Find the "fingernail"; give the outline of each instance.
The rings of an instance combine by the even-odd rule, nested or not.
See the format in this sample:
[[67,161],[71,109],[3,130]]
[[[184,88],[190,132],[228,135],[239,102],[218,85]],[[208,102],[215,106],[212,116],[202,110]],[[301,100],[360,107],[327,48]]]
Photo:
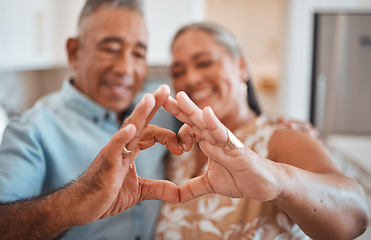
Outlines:
[[131,123],[129,124],[125,127],[129,130],[133,129],[134,125],[134,124]]
[[163,90],[164,86],[163,84],[157,89],[156,89],[154,93],[159,93]]
[[185,152],[187,147],[186,144],[182,144],[182,147]]
[[182,146],[179,144],[178,145],[178,149],[182,151],[184,150]]

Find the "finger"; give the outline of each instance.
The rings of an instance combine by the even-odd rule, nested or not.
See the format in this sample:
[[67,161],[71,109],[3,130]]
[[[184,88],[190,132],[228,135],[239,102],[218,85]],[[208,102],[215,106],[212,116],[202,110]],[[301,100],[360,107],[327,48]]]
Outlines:
[[156,90],[151,94],[145,94],[142,99],[138,104],[131,115],[126,119],[123,125],[130,123],[134,123],[137,127],[137,133],[134,139],[128,144],[127,149],[131,150],[135,148],[141,137],[142,133],[144,129],[152,119],[155,114],[160,107],[164,104],[170,93],[170,89],[167,85],[163,84]]
[[136,133],[136,129],[135,125],[131,124],[127,125],[127,126],[122,128],[115,133],[109,142],[102,150],[100,154],[107,156],[103,158],[109,163],[108,167],[115,163],[116,160],[119,159],[122,161],[122,152],[123,152],[126,145],[134,138]]
[[228,140],[228,136],[227,129],[220,121],[212,110],[211,107],[205,107],[203,111],[203,118],[207,127],[211,133],[211,134],[214,138],[217,145],[225,147],[224,146],[227,144]]
[[131,115],[127,118],[123,124],[124,127],[128,124],[133,124],[136,126],[137,130],[136,134],[134,138],[131,142],[127,144],[126,148],[129,150],[133,150],[136,146],[138,141],[140,140],[141,134],[146,124],[148,118],[151,112],[155,105],[155,99],[153,95],[148,93],[143,96],[141,100],[137,105]]
[[178,203],[179,201],[179,188],[175,183],[165,180],[156,180],[139,177],[139,181],[141,186],[141,194],[138,202],[146,200],[157,199],[157,200],[161,200],[173,203]]
[[[169,96],[167,101],[165,102],[164,106],[163,106],[165,110],[171,114],[172,114],[180,121],[184,123],[186,123],[190,124],[191,122],[188,118],[179,108],[178,104],[176,100],[170,96]],[[191,125],[193,125],[192,123]]]
[[202,114],[202,110],[189,98],[185,92],[181,91],[176,95],[176,99],[178,103],[179,109],[188,117],[191,122],[186,122],[191,126],[192,126],[196,125],[201,131],[205,129],[206,129],[203,119]]
[[155,105],[148,118],[147,117],[146,126],[147,126],[160,107],[164,105],[168,98],[170,94],[170,89],[168,85],[164,84],[163,83],[160,87],[153,92],[153,96],[154,96],[156,101]]
[[188,117],[191,122],[185,122],[191,126],[196,137],[197,137],[201,140],[204,139],[214,144],[216,143],[214,138],[209,131],[206,126],[204,122],[203,116],[203,111],[189,98],[185,92],[180,92],[176,95],[177,99],[178,105],[181,111]]
[[182,203],[188,202],[189,201],[200,196],[210,193],[215,193],[215,192],[207,178],[208,177],[202,176],[198,176],[200,177],[193,178],[187,181],[187,182],[180,186],[180,197],[179,201]]
[[192,127],[192,132],[195,134],[191,137],[195,138],[195,140],[199,142],[200,141],[204,138],[204,135],[207,136],[207,132],[206,134],[201,131],[199,127],[195,125],[193,121],[180,109],[176,100],[170,96],[169,97],[167,101],[164,105],[164,109],[175,116],[178,120]]
[[179,141],[177,136],[173,131],[153,125],[148,125],[148,126],[144,131],[141,138],[140,142],[138,143],[140,150],[143,150],[148,148],[152,146],[157,142],[161,144],[166,146],[169,151],[173,154],[177,155],[181,155],[183,153],[183,149]]
[[134,124],[130,124],[126,126],[117,131],[106,146],[112,154],[121,154],[126,144],[130,142],[135,136],[137,130],[135,125]]
[[179,129],[178,134],[178,136],[183,149],[183,150],[187,152],[190,151],[193,145],[194,134],[190,126],[186,124],[185,124]]

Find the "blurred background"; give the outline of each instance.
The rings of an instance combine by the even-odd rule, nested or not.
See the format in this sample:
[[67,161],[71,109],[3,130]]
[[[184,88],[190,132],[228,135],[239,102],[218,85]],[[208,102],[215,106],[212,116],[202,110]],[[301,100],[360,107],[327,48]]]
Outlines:
[[[240,41],[251,65],[254,81],[263,110],[273,118],[284,116],[298,120],[308,120],[317,127],[325,144],[341,169],[348,175],[358,180],[364,187],[371,207],[371,31],[371,0],[143,0],[146,20],[149,28],[149,50],[147,58],[149,66],[148,80],[143,92],[152,91],[161,83],[169,83],[168,66],[171,61],[169,47],[172,36],[179,27],[187,23],[207,20],[219,23],[230,29]],[[48,93],[59,89],[64,79],[72,73],[68,68],[65,51],[65,42],[68,37],[76,34],[78,14],[85,0],[0,0],[0,142],[3,130],[7,122],[32,106],[36,99]],[[371,239],[371,229],[366,234],[358,239]]]

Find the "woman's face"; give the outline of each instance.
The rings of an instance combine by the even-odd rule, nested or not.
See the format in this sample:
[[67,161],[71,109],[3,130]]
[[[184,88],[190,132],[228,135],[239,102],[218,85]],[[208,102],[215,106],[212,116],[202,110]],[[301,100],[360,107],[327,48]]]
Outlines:
[[242,106],[247,107],[246,100],[242,95],[240,88],[240,84],[246,75],[245,65],[241,63],[242,58],[234,57],[220,44],[215,41],[211,35],[201,30],[191,29],[180,35],[175,41],[172,48],[173,61],[171,67],[172,80],[173,86],[176,91],[183,91],[202,109],[207,106],[211,107],[222,122],[233,119],[233,115],[239,112]]

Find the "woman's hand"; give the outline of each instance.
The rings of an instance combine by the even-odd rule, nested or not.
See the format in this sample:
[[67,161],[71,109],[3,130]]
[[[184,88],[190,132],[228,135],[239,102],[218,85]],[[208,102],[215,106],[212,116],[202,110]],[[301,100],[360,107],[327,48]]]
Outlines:
[[186,124],[182,126],[178,134],[185,150],[190,150],[194,138],[198,142],[202,151],[208,158],[208,169],[203,175],[192,179],[187,182],[180,187],[180,201],[185,202],[207,193],[218,193],[230,197],[244,197],[253,198],[257,200],[266,201],[274,199],[279,194],[280,190],[275,169],[275,163],[259,156],[247,147],[237,148],[230,150],[225,149],[229,139],[227,128],[219,121],[209,106],[202,111],[192,102],[184,92],[179,92],[176,97],[176,101],[170,97],[167,103],[165,103],[164,108]]
[[169,98],[164,107],[182,121],[186,123],[178,133],[185,150],[190,150],[193,139],[200,143],[201,150],[208,156],[208,168],[204,175],[190,180],[180,187],[180,201],[184,202],[207,193],[217,193],[231,197],[242,197],[251,198],[262,201],[270,201],[289,215],[308,236],[314,239],[353,239],[361,234],[367,226],[368,218],[367,206],[362,189],[355,181],[343,175],[332,162],[324,148],[309,136],[298,131],[283,129],[275,132],[269,143],[270,155],[276,162],[260,157],[247,147],[225,150],[229,140],[226,128],[216,117],[208,106],[202,111],[189,99],[185,93],[177,93],[176,100]]

